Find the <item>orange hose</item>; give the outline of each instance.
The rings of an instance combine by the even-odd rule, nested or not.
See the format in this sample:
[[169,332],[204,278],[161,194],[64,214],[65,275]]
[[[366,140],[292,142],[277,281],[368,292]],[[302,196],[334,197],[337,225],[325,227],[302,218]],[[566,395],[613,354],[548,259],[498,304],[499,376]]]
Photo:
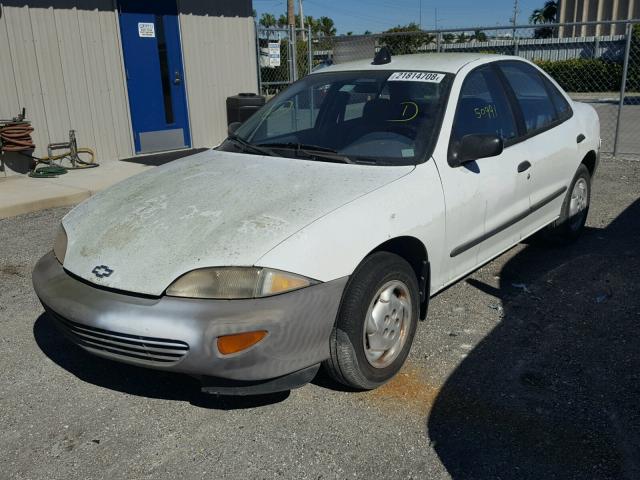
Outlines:
[[0,133],[1,149],[7,152],[20,152],[34,149],[35,145],[31,137],[31,134],[34,130],[29,122],[11,122],[0,126]]

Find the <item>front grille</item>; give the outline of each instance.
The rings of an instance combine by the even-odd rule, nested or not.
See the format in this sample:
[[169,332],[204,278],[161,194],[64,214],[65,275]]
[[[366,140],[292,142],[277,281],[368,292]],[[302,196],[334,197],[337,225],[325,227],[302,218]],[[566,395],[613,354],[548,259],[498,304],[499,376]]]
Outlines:
[[117,332],[88,326],[71,321],[49,310],[49,312],[57,321],[74,342],[86,348],[106,352],[111,356],[120,357],[124,360],[129,359],[136,359],[160,365],[167,365],[178,362],[189,352],[189,345],[183,341],[134,335]]

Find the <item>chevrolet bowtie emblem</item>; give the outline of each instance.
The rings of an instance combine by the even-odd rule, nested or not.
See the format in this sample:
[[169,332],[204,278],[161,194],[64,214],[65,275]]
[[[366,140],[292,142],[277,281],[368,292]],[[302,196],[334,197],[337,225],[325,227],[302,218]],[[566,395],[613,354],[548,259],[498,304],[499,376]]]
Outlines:
[[109,277],[114,271],[114,270],[105,265],[100,265],[93,268],[92,272],[96,277],[100,278]]

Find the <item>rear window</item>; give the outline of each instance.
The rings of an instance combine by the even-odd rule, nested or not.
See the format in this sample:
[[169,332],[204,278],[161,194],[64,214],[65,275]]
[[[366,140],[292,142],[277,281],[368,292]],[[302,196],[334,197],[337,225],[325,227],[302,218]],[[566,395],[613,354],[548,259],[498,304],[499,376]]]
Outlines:
[[523,114],[526,128],[526,133],[530,133],[544,129],[558,119],[555,107],[543,82],[542,77],[537,70],[529,65],[519,62],[508,63],[506,62],[501,62],[497,64],[504,74],[516,97]]
[[569,104],[566,99],[556,87],[546,78],[542,77],[551,99],[556,110],[558,115],[559,119],[563,120],[570,117],[572,112]]

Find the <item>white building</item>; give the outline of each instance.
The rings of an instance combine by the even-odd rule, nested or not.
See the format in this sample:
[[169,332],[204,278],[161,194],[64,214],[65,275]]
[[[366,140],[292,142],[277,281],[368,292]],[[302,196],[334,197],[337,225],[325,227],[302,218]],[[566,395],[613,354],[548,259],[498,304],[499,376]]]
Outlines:
[[[596,21],[607,21],[633,19],[640,18],[640,0],[560,0],[559,7],[559,22],[564,23]],[[580,26],[563,28],[565,27],[560,27],[560,36],[578,36],[609,35],[624,34],[624,24],[617,24],[615,25]]]

